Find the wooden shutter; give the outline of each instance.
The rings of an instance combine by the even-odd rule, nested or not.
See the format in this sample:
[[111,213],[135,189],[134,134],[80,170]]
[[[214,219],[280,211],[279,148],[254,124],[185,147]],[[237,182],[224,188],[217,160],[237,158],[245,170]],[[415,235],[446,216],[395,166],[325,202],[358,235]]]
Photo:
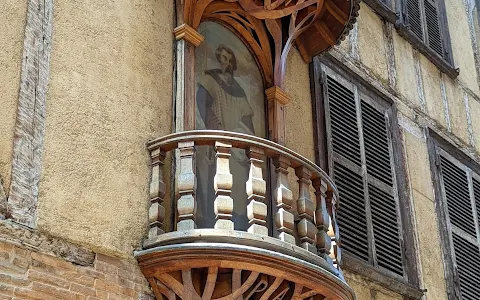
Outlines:
[[399,226],[399,218],[393,185],[391,158],[387,122],[386,115],[362,99],[361,102],[361,118],[362,124],[368,182],[368,187],[373,233],[375,244],[375,254],[378,265],[402,277],[404,273]]
[[421,8],[420,4],[420,0],[404,0],[406,1],[406,5],[408,24],[411,31],[419,38],[423,41],[423,24]]
[[469,169],[443,151],[439,150],[441,154],[440,159],[440,164],[443,188],[443,192],[446,203],[447,213],[451,228],[450,237],[452,253],[455,272],[459,279],[454,282],[459,285],[462,300],[476,300],[480,299],[480,253],[479,226],[478,221],[480,206],[480,177]]
[[444,54],[442,40],[442,36],[440,28],[440,24],[438,10],[438,6],[435,0],[424,0],[424,5],[426,25],[428,40],[428,46],[437,53],[444,58]]
[[441,165],[444,183],[444,188],[446,201],[451,224],[452,224],[464,231],[474,236],[476,235],[475,230],[474,220],[471,207],[470,195],[467,176],[466,172],[447,159],[443,158],[441,160]]
[[374,104],[375,100],[361,93],[357,86],[328,70],[325,80],[324,94],[327,125],[326,127],[329,152],[329,165],[333,167],[333,177],[340,193],[341,204],[338,214],[338,218],[343,250],[373,265],[378,266],[393,274],[403,277],[404,273],[403,261],[404,261],[401,238],[402,233],[398,218],[399,212],[392,171],[390,141],[386,116],[387,108]]
[[410,31],[422,41],[427,46],[443,58],[446,58],[446,54],[444,50],[443,40],[443,36],[440,19],[438,1],[440,0],[404,0],[405,2],[406,17]]
[[334,179],[340,191],[342,199],[342,206],[346,209],[340,209],[338,216],[338,221],[341,232],[343,249],[355,255],[364,260],[369,261],[369,251],[363,181],[361,173],[361,154],[357,120],[357,113],[354,92],[343,84],[331,77],[327,75],[327,87],[329,126],[329,136],[331,151],[336,161],[335,166]]
[[392,187],[392,178],[390,157],[389,144],[385,116],[380,112],[364,101],[361,100],[362,116],[366,161],[367,170],[368,174],[372,175],[386,184]]

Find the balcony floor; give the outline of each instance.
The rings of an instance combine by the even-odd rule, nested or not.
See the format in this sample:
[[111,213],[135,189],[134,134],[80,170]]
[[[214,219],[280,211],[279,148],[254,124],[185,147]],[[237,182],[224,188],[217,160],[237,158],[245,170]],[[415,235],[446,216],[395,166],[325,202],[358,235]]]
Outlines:
[[275,239],[237,231],[199,229],[182,232],[175,232],[164,234],[161,239],[147,246],[152,248],[135,253],[143,273],[149,281],[158,299],[166,298],[171,299],[179,298],[184,299],[267,299],[354,299],[352,290],[323,259],[299,247]]

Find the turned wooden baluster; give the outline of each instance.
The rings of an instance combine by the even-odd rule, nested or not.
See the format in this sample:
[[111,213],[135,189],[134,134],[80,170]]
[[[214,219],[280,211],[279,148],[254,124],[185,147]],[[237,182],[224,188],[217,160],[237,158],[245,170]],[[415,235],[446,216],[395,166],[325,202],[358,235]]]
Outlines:
[[283,241],[293,244],[297,243],[293,235],[295,226],[294,221],[294,216],[291,211],[293,202],[293,194],[288,185],[288,169],[290,166],[290,162],[287,158],[280,156],[275,158],[273,162],[275,166],[276,178],[277,179],[276,188],[274,192],[274,198],[278,210],[277,211],[275,217],[275,222],[278,232],[278,238]]
[[178,184],[179,198],[177,202],[178,220],[177,227],[177,231],[191,230],[196,228],[195,222],[196,204],[195,198],[196,180],[194,172],[194,160],[195,150],[193,141],[186,142],[179,142],[178,146],[180,153],[180,173],[178,179]]
[[300,220],[297,226],[298,228],[298,235],[300,240],[300,244],[299,246],[313,253],[317,253],[315,242],[316,234],[317,229],[313,223],[314,217],[314,204],[310,197],[309,185],[310,186],[311,171],[303,166],[295,168],[295,172],[298,178],[299,188],[299,197],[297,201],[297,209],[300,219]]
[[266,227],[267,211],[267,205],[265,204],[266,182],[263,178],[262,166],[264,153],[264,149],[254,146],[250,146],[246,151],[247,155],[250,160],[250,165],[249,178],[246,183],[246,187],[249,203],[247,207],[247,213],[249,220],[249,224],[251,224],[247,231],[253,233],[263,235],[268,235],[268,228]]
[[344,277],[340,268],[341,258],[340,237],[338,225],[336,219],[336,210],[337,200],[335,194],[331,191],[326,191],[326,201],[327,207],[330,217],[330,222],[329,227],[327,233],[331,240],[330,256],[333,261],[334,266],[338,269],[340,276]]
[[234,223],[232,222],[233,200],[231,197],[231,190],[233,183],[233,177],[230,172],[229,161],[231,155],[230,152],[232,147],[231,143],[222,142],[216,141],[215,145],[216,153],[216,173],[214,177],[214,187],[216,194],[216,198],[214,202],[214,209],[216,217],[215,229],[227,229],[234,230]]
[[165,209],[163,205],[165,194],[165,184],[163,180],[163,170],[164,160],[166,155],[163,149],[158,148],[150,152],[151,158],[151,170],[150,193],[149,223],[149,227],[150,227],[148,235],[149,239],[153,239],[159,235],[164,233],[164,227]]
[[315,178],[317,179],[312,180],[312,184],[315,190],[316,200],[315,222],[317,229],[317,233],[316,240],[318,255],[323,257],[331,264],[333,264],[333,260],[329,257],[331,246],[331,239],[327,233],[329,229],[330,223],[330,216],[327,208],[326,199],[327,183],[320,178]]

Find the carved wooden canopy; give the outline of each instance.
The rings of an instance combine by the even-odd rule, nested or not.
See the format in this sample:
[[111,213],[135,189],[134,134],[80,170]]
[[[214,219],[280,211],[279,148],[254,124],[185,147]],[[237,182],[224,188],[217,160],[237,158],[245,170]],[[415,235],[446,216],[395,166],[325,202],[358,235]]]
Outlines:
[[292,45],[296,45],[305,62],[310,62],[313,57],[327,50],[345,38],[358,16],[359,0],[203,0],[179,0],[179,11],[184,11],[179,21],[197,30],[202,21],[213,21],[220,22],[234,31],[238,36],[244,40],[254,54],[263,73],[267,86],[277,86],[282,87],[286,60]]

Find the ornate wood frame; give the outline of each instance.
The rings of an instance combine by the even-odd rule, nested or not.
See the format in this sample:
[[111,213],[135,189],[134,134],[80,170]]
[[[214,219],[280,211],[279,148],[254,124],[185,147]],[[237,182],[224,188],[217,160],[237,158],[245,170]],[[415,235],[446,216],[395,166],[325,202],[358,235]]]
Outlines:
[[243,40],[248,45],[258,64],[264,79],[268,103],[269,139],[281,144],[285,143],[284,107],[289,101],[288,95],[283,91],[287,57],[292,45],[297,48],[305,62],[311,62],[313,57],[327,50],[344,39],[356,20],[359,8],[359,0],[348,1],[343,0],[186,0],[177,0],[177,23],[182,24],[173,31],[178,42],[177,47],[177,106],[176,131],[190,130],[194,129],[195,119],[194,109],[195,105],[194,47],[200,44],[204,38],[196,31],[203,21],[212,21],[224,24]]

